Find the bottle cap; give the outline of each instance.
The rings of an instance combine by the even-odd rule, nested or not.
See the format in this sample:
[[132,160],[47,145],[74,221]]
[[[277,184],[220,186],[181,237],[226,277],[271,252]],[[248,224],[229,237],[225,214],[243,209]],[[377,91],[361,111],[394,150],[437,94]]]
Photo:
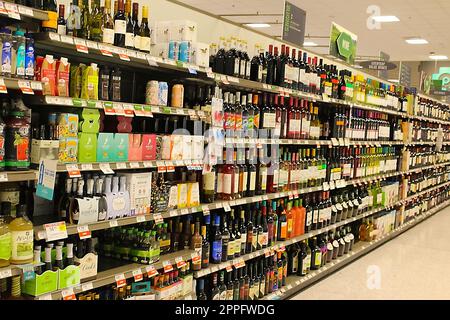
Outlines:
[[24,204],[18,204],[16,208],[16,217],[21,217],[26,216],[27,208],[28,207]]

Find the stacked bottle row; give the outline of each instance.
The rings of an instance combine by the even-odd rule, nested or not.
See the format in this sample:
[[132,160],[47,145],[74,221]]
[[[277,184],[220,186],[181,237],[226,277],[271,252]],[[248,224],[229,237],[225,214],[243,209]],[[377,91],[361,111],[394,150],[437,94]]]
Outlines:
[[427,122],[425,121],[413,121],[412,124],[412,130],[411,137],[412,141],[431,142],[437,141],[436,140],[438,136],[438,130],[440,126],[439,124]]
[[446,120],[450,119],[450,113],[447,105],[438,102],[433,100],[422,97],[416,97],[416,103],[414,107],[414,115],[428,117],[437,119],[442,120]]
[[450,197],[450,186],[445,186],[433,191],[433,192],[411,199],[405,206],[405,210],[403,216],[403,220],[406,222],[411,220],[418,215],[425,213],[448,200]]
[[350,227],[343,227],[315,237],[269,253],[264,257],[248,261],[245,266],[231,271],[221,271],[197,280],[197,300],[258,300],[270,294],[279,290],[287,284],[287,278],[292,275],[305,276],[314,270],[318,270],[335,259],[351,251],[355,238]]
[[210,50],[210,67],[216,72],[236,77],[240,77],[254,81],[271,84],[315,94],[324,94],[332,98],[381,106],[391,109],[405,111],[404,106],[405,99],[400,87],[386,84],[370,79],[366,79],[361,75],[354,75],[348,70],[338,70],[336,65],[323,64],[323,59],[308,57],[308,53],[291,49],[285,45],[281,45],[281,51],[276,47],[269,45],[268,51],[264,52],[259,45],[256,46],[253,58],[249,61],[249,56],[244,47],[238,48],[237,41],[228,41],[221,37],[218,51],[213,43]]
[[408,193],[407,191],[408,196],[424,191],[427,189],[446,182],[449,181],[450,175],[450,166],[442,167],[424,170],[419,173],[414,173],[409,177],[408,182]]
[[440,151],[436,151],[435,147],[429,146],[412,146],[408,148],[409,152],[410,152],[409,157],[409,169],[419,168],[425,166],[429,166],[435,164],[444,163],[450,161],[450,154],[448,146],[443,146]]

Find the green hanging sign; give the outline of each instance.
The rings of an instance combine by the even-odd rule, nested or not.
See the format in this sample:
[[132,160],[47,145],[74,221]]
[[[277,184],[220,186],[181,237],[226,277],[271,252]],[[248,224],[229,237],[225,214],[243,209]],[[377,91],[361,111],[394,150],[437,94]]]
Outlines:
[[357,36],[344,28],[333,22],[331,27],[330,44],[330,55],[334,56],[345,61],[350,64],[354,64],[354,61],[356,56]]

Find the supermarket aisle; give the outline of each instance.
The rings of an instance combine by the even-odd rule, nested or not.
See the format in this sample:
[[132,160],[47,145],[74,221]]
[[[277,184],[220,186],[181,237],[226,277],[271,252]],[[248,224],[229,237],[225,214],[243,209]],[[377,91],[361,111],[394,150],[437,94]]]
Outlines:
[[313,286],[309,288],[292,298],[294,300],[353,299],[357,300],[364,299],[450,299],[450,275],[447,270],[450,263],[450,234],[449,230],[450,222],[450,206],[425,221],[358,260]]

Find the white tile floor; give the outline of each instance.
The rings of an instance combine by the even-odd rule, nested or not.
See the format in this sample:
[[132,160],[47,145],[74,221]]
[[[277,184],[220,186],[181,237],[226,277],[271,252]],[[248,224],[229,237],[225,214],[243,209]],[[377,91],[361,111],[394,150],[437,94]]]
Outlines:
[[450,299],[450,210],[450,206],[399,236],[326,278],[295,296],[292,300],[321,300],[342,299],[346,300],[379,299]]

